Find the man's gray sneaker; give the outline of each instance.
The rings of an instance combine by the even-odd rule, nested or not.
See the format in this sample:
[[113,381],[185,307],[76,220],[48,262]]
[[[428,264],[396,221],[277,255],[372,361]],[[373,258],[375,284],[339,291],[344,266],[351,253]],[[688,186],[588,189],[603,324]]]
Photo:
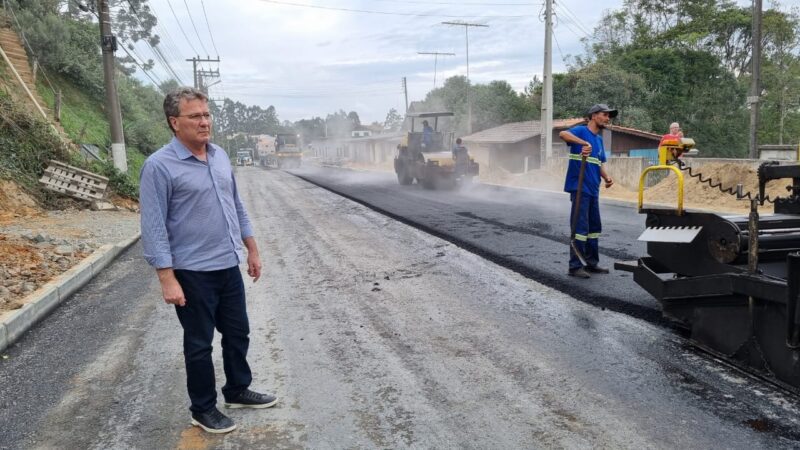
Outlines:
[[240,408],[252,408],[256,409],[267,408],[274,406],[278,400],[276,396],[269,394],[262,394],[246,389],[233,398],[225,401],[225,407],[233,409]]
[[228,417],[223,414],[215,407],[204,413],[192,413],[191,425],[197,426],[210,433],[217,434],[227,433],[233,431],[236,427],[235,423]]

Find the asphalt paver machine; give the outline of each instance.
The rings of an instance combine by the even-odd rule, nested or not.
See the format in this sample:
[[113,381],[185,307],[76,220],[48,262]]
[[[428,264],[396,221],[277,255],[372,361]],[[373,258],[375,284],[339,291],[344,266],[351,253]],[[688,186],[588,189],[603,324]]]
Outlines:
[[[639,239],[647,242],[647,256],[636,261],[615,263],[617,269],[632,272],[634,280],[661,303],[663,315],[687,330],[691,340],[700,347],[741,367],[792,389],[800,392],[800,165],[766,162],[758,168],[759,192],[742,194],[741,187],[723,189],[728,193],[750,201],[750,213],[746,215],[730,215],[683,210],[683,172],[715,187],[722,188],[684,164],[680,159],[681,154],[693,146],[693,141],[684,139],[662,142],[659,151],[660,164],[646,169],[641,175],[639,190],[639,212],[646,215],[646,229]],[[643,202],[644,181],[648,171],[673,171],[678,178],[678,204],[675,209],[645,208]],[[772,200],[765,195],[766,184],[774,180],[784,180],[788,183],[786,195]],[[757,208],[772,203],[774,212],[761,215]]]

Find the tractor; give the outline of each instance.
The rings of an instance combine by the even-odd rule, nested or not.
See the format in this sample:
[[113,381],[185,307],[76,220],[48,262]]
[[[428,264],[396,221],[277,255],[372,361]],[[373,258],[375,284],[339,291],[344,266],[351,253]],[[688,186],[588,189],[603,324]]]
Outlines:
[[400,185],[411,185],[415,180],[426,189],[435,189],[443,187],[455,187],[461,184],[470,182],[479,172],[479,165],[472,158],[456,161],[451,150],[453,142],[453,132],[444,132],[439,130],[439,118],[444,117],[453,117],[453,112],[428,112],[409,114],[410,124],[410,130],[398,146],[398,153],[394,160],[394,168]]

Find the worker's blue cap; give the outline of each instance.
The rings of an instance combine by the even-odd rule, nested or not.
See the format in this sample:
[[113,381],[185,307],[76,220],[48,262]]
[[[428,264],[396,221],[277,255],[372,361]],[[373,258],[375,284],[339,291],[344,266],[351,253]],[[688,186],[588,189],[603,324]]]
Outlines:
[[587,118],[591,118],[591,116],[595,113],[601,112],[605,112],[609,113],[609,118],[615,118],[618,114],[618,110],[612,109],[606,104],[595,104],[587,110],[586,115]]

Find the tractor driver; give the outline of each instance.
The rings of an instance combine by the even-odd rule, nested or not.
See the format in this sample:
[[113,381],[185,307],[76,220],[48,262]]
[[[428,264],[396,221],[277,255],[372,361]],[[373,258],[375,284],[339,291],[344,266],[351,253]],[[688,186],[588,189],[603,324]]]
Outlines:
[[434,132],[433,128],[430,126],[427,120],[423,120],[422,124],[423,124],[422,138],[421,145],[424,152],[427,149],[432,146],[433,142],[433,138]]

